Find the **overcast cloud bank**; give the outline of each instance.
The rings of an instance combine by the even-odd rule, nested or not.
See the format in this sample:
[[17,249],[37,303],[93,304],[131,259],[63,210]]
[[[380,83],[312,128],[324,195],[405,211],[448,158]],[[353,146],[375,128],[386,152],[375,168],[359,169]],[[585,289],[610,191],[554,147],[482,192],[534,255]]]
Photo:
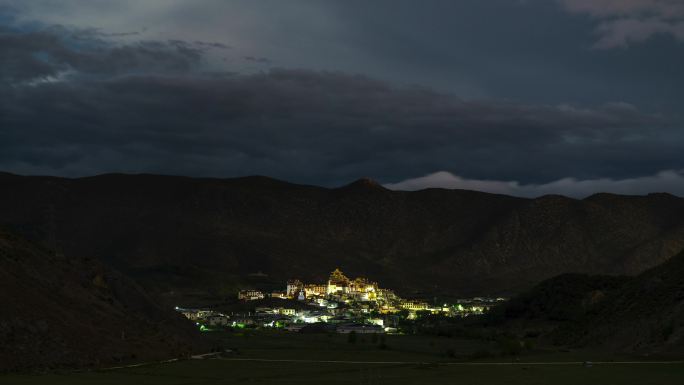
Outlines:
[[421,177],[409,179],[396,183],[384,184],[388,188],[394,190],[414,191],[432,188],[457,189],[471,190],[523,197],[537,197],[552,194],[563,195],[576,198],[584,198],[596,193],[601,192],[628,195],[643,195],[651,193],[666,192],[684,197],[684,170],[669,170],[660,172],[655,175],[635,178],[616,180],[607,178],[588,180],[579,180],[572,178],[566,178],[548,183],[540,184],[522,184],[516,181],[501,181],[466,179],[445,171],[438,172]]
[[594,47],[605,49],[628,46],[635,43],[640,43],[656,35],[667,35],[684,42],[684,2],[677,0],[559,0],[570,12],[586,13],[602,21],[597,28],[599,38]]
[[[517,194],[537,194],[542,188],[578,196],[577,185],[614,188],[596,181],[631,181],[642,186],[640,191],[657,191],[662,186],[645,177],[663,170],[681,170],[684,141],[679,123],[664,115],[649,112],[620,100],[594,104],[516,102],[493,98],[465,99],[427,87],[402,85],[344,71],[283,68],[272,68],[250,73],[219,71],[206,59],[217,50],[232,52],[224,44],[194,40],[149,40],[125,31],[115,34],[99,30],[16,23],[8,19],[0,28],[0,169],[16,173],[79,176],[111,172],[140,172],[222,177],[258,174],[304,183],[337,187],[366,174],[383,182],[402,180],[440,170],[450,170],[467,181],[514,180],[518,184],[502,183]],[[676,192],[681,181],[674,178],[671,189]]]

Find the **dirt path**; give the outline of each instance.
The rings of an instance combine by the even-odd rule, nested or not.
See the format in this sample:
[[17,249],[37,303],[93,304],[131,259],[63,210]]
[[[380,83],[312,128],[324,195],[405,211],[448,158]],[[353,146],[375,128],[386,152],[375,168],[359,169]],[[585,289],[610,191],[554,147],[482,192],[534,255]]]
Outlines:
[[569,361],[547,362],[434,362],[412,361],[357,361],[335,360],[315,360],[293,359],[270,359],[248,358],[218,358],[219,360],[230,361],[269,362],[308,363],[319,363],[369,365],[445,365],[452,366],[456,365],[463,366],[494,366],[517,365],[614,365],[656,364],[666,365],[671,365],[684,364],[684,361],[586,361]]

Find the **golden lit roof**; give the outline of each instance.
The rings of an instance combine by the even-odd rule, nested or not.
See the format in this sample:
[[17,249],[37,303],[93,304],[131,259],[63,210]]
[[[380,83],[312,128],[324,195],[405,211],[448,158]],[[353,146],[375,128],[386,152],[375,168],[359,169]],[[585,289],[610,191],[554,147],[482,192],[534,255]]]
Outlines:
[[337,284],[344,284],[344,285],[348,284],[349,280],[339,269],[340,268],[336,268],[331,274],[329,279],[330,283]]

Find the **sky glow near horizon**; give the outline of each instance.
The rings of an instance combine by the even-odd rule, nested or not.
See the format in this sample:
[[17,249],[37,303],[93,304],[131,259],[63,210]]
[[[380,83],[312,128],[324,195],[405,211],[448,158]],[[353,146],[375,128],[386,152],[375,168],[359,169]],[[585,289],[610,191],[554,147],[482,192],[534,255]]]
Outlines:
[[0,0],[0,170],[24,174],[45,174],[76,177],[111,172],[179,174],[193,176],[229,177],[259,174],[299,183],[339,186],[366,175],[393,189],[462,188],[522,196],[557,194],[582,197],[601,191],[629,194],[667,192],[684,196],[684,108],[684,3],[662,0],[407,1],[255,0],[24,1]]

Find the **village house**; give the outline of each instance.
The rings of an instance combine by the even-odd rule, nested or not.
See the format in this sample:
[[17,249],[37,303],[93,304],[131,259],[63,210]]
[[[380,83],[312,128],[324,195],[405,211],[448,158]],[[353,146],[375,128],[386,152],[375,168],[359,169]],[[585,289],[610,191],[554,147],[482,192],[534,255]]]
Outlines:
[[429,305],[425,302],[416,300],[406,300],[401,302],[400,307],[407,310],[414,311],[422,311],[427,310],[429,309]]
[[260,300],[265,298],[265,297],[264,293],[258,290],[248,289],[250,290],[243,290],[239,291],[238,295],[238,299],[241,300],[247,301],[254,300]]
[[212,315],[206,318],[205,321],[207,325],[216,327],[217,326],[228,326],[232,323],[231,322],[227,316],[223,315],[217,315]]
[[354,332],[358,334],[365,334],[384,333],[384,329],[380,326],[376,325],[358,324],[347,324],[345,325],[341,325],[337,327],[336,333],[347,334]]

